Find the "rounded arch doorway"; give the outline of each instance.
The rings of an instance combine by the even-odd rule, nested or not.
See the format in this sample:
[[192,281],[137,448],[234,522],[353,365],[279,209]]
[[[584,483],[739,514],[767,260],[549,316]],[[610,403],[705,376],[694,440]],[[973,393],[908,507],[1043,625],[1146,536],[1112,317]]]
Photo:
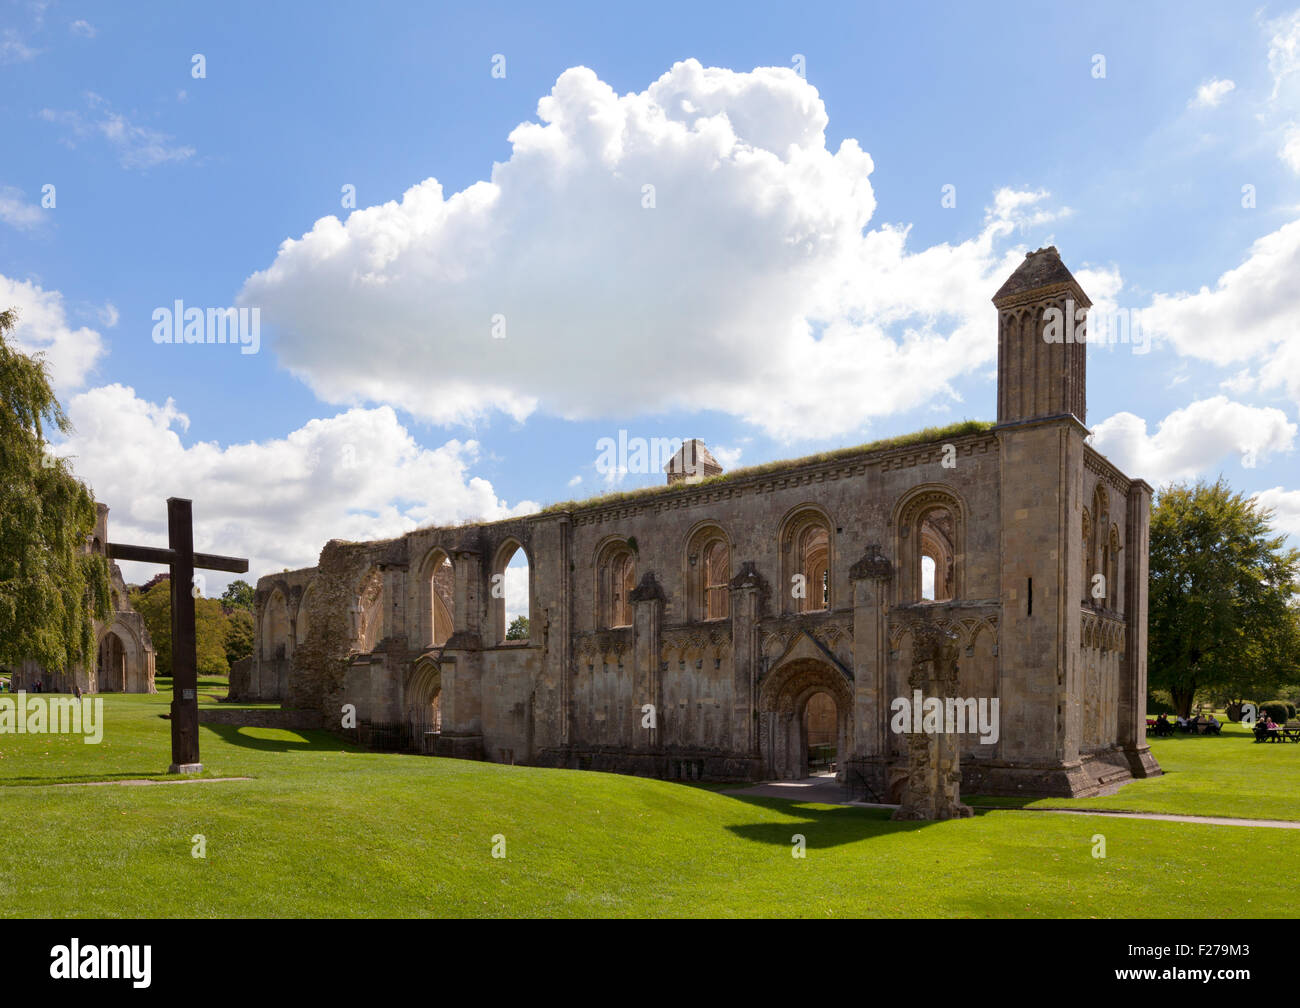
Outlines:
[[759,689],[759,741],[764,774],[771,779],[804,779],[816,770],[827,771],[834,765],[837,778],[843,779],[843,761],[850,754],[852,742],[852,696],[847,679],[840,670],[825,662],[804,659],[779,666],[770,672]]

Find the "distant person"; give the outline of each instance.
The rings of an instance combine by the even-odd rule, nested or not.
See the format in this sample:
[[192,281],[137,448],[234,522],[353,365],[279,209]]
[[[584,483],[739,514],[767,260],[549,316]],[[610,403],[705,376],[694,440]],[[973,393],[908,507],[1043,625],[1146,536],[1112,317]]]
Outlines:
[[1221,730],[1221,723],[1213,713],[1211,713],[1206,723],[1208,732],[1211,734],[1219,734]]
[[1155,729],[1155,734],[1159,737],[1170,735],[1173,733],[1173,728],[1168,719],[1166,714],[1161,713],[1156,720]]

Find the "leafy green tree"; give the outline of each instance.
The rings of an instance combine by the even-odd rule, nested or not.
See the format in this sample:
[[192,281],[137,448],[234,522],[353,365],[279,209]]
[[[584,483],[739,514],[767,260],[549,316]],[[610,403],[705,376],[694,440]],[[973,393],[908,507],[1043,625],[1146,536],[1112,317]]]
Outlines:
[[9,344],[5,336],[17,327],[17,312],[12,309],[0,312],[0,665],[12,666],[31,658],[47,669],[60,671],[92,660],[95,641],[93,619],[107,619],[110,611],[109,573],[106,559],[85,549],[96,523],[96,504],[89,489],[74,476],[67,462],[50,454],[44,435],[48,425],[67,435],[72,428],[53,391],[43,354],[25,355]]
[[232,581],[220,598],[221,603],[228,609],[242,609],[252,613],[254,606],[254,598],[255,590],[252,585],[241,579]]
[[252,613],[241,608],[236,608],[227,615],[227,632],[225,644],[226,661],[232,666],[236,662],[252,655],[254,644],[254,623]]
[[528,617],[520,615],[515,618],[508,627],[506,635],[506,640],[528,640],[530,634],[529,621]]
[[[200,676],[225,676],[229,674],[227,647],[230,624],[219,600],[198,597],[195,601],[195,622],[197,671]],[[132,605],[143,619],[150,633],[156,652],[155,667],[158,675],[169,676],[173,675],[172,654],[170,579],[162,579],[147,590],[133,592],[131,598]]]
[[1286,538],[1271,529],[1272,513],[1244,494],[1234,493],[1221,478],[1216,483],[1176,484],[1161,490],[1152,513],[1150,535],[1150,585],[1148,668],[1150,687],[1167,689],[1179,714],[1189,715],[1197,690],[1269,692],[1300,677],[1300,628],[1293,599],[1300,574],[1300,551],[1286,548]]

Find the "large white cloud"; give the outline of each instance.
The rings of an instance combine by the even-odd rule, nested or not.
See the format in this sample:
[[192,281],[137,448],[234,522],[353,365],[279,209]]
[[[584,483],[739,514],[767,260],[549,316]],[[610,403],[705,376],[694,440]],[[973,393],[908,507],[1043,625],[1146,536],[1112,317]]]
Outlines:
[[66,392],[84,386],[88,376],[104,355],[105,349],[100,332],[84,326],[75,327],[68,319],[61,292],[45,289],[30,281],[19,281],[0,274],[0,310],[18,308],[18,325],[9,335],[10,341],[24,353],[44,353],[54,385],[59,392]]
[[[77,431],[58,451],[75,456],[74,470],[90,484],[98,500],[110,506],[110,533],[115,541],[166,544],[166,497],[177,496],[194,499],[196,546],[200,551],[248,556],[251,562],[250,580],[271,571],[315,564],[322,546],[332,537],[360,541],[397,535],[423,525],[476,519],[491,520],[537,509],[530,501],[509,508],[486,480],[469,474],[479,452],[476,442],[451,440],[435,450],[421,447],[399,421],[391,408],[354,409],[330,418],[313,420],[282,438],[224,446],[209,441],[186,445],[180,435],[189,422],[171,400],[161,406],[141,399],[130,388],[115,384],[89,390],[72,398],[67,409]],[[139,565],[125,565],[128,578],[144,579],[156,572]],[[230,577],[209,574],[209,584],[222,587]]]
[[[993,247],[1020,224],[1042,225],[1053,216],[1040,207],[1046,193],[999,193],[982,232],[967,241],[908,253],[906,227],[886,226],[863,233],[875,209],[871,158],[851,139],[827,150],[825,108],[815,88],[786,68],[738,73],[689,61],[677,64],[643,92],[620,96],[586,67],[567,70],[538,106],[539,123],[523,123],[511,133],[512,155],[484,180],[448,197],[434,178],[415,185],[399,201],[321,220],[302,238],[284,242],[271,266],[246,280],[240,303],[261,307],[282,360],[328,402],[387,402],[438,422],[461,422],[498,410],[520,419],[538,408],[569,418],[709,408],[741,416],[781,438],[842,436],[873,417],[954,397],[949,382],[996,357],[995,322],[989,298],[1016,260]],[[494,338],[494,319],[504,322],[504,338]]]
[[1300,404],[1300,344],[1295,337],[1300,330],[1300,300],[1296,296],[1296,278],[1300,276],[1300,219],[1256,240],[1242,264],[1222,274],[1213,288],[1202,287],[1198,292],[1156,296],[1142,315],[1149,332],[1168,342],[1180,353],[1223,365],[1245,362],[1259,368],[1259,387],[1265,391],[1278,388]]
[[1260,504],[1274,511],[1272,525],[1276,530],[1287,534],[1300,543],[1300,490],[1287,490],[1279,486],[1254,494],[1255,498]]
[[1214,474],[1217,466],[1231,460],[1245,468],[1253,468],[1276,454],[1293,450],[1298,425],[1288,421],[1283,411],[1269,407],[1252,407],[1217,395],[1174,411],[1160,421],[1154,433],[1148,433],[1147,420],[1128,412],[1120,412],[1095,425],[1092,445],[1129,475],[1142,478],[1156,487],[1168,482]]

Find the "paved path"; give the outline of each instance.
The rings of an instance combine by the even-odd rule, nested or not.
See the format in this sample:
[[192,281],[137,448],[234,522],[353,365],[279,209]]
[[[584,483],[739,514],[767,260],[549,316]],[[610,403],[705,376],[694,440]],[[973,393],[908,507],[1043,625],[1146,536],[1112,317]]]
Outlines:
[[[843,790],[833,777],[813,777],[800,780],[766,782],[750,787],[720,792],[728,795],[782,799],[796,802],[883,809],[896,809],[898,805],[845,800]],[[975,812],[1003,811],[1101,816],[1210,825],[1286,829],[1300,829],[1300,822],[1271,820],[1083,809],[1052,808],[1046,807],[1032,809],[990,806],[975,806]]]

